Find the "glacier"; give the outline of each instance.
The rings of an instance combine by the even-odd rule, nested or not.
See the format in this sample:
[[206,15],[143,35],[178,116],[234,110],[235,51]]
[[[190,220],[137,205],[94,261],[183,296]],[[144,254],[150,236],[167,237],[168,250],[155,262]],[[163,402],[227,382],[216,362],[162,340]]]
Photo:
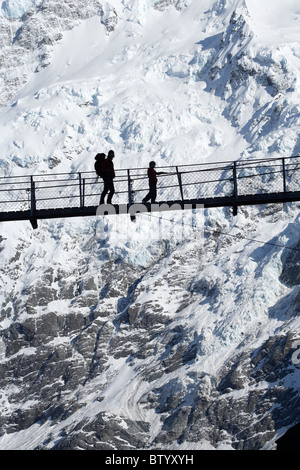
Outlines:
[[19,19],[26,13],[33,8],[35,8],[37,3],[36,0],[6,0],[2,2],[1,8],[1,12],[6,18],[13,19]]
[[[299,292],[300,268],[299,203],[240,208],[235,218],[229,208],[139,215],[133,224],[128,216],[43,220],[34,232],[29,223],[2,223],[0,235],[1,270],[0,317],[0,449],[193,450],[275,450],[278,438],[300,421],[298,349],[300,337]],[[0,70],[0,118],[1,138],[0,176],[67,173],[93,170],[94,154],[114,148],[116,168],[146,167],[153,158],[159,166],[279,157],[299,155],[300,105],[300,10],[296,0],[264,2],[257,0],[93,0],[73,2],[9,0],[2,2],[0,20],[1,65]]]

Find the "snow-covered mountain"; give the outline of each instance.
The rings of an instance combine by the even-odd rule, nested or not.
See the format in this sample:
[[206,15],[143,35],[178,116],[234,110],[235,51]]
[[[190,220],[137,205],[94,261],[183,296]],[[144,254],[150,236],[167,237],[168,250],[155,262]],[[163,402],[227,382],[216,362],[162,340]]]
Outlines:
[[[200,211],[139,215],[133,224],[127,215],[42,221],[34,232],[29,223],[2,223],[0,227],[1,278],[0,309],[0,449],[170,449],[276,449],[276,440],[300,420],[299,373],[300,317],[300,274],[299,203],[241,208],[235,218],[229,208]],[[115,149],[115,168],[146,167],[153,158],[158,166],[297,155],[300,149],[300,10],[297,0],[221,0],[64,0],[5,0],[0,9],[0,82],[1,176],[64,173],[93,170],[95,153]]]

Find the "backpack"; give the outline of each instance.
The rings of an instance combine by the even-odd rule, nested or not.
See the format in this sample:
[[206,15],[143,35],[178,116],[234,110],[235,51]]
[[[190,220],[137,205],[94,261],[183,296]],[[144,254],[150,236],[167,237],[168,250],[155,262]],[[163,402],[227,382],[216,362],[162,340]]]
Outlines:
[[106,155],[103,153],[98,153],[95,157],[96,162],[95,160],[94,168],[96,172],[97,175],[103,178],[103,175],[106,168],[107,163],[106,160]]

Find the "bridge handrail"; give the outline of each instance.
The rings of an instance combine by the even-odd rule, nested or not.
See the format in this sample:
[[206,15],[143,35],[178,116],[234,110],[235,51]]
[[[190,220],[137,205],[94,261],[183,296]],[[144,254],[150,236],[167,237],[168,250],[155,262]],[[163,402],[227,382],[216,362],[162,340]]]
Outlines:
[[[249,163],[255,163],[255,167],[260,163],[268,163],[278,161],[296,159],[300,159],[300,156],[296,155],[297,156],[281,157],[259,159],[237,160],[218,162],[204,162],[188,164],[177,165],[159,166],[160,169],[172,168],[177,169],[175,168],[198,167],[208,166],[211,168],[207,168],[199,171],[209,171],[225,169],[229,169],[230,165],[242,166],[246,166],[250,169]],[[36,182],[40,182],[36,178],[51,178],[55,176],[62,176],[66,175],[68,178],[60,181],[69,181],[70,177],[78,178],[78,175],[95,174],[95,171],[69,172],[62,172],[50,174],[44,174],[16,175],[0,176],[0,185],[2,180],[15,179],[22,179],[20,178],[28,179],[35,178]],[[134,167],[130,169],[131,173],[135,171],[147,171],[148,167]],[[115,170],[117,172],[127,172],[127,169],[120,168]],[[217,168],[213,166],[220,165],[226,166],[223,168]],[[193,171],[196,172],[200,170],[191,170],[187,172],[189,173]]]

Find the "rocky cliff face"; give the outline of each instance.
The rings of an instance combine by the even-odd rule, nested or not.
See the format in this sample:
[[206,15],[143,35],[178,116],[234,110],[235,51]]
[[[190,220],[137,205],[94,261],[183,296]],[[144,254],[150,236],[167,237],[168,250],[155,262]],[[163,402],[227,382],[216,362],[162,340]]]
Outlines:
[[[162,233],[161,237],[150,239],[146,215],[140,215],[134,224],[125,217],[121,222],[98,219],[44,222],[36,232],[20,223],[2,225],[0,238],[1,265],[0,337],[0,449],[99,449],[99,450],[122,450],[122,449],[276,449],[276,440],[287,429],[299,421],[299,204],[241,209],[234,220],[229,209],[207,210],[204,214],[162,216],[150,221],[153,233]],[[197,0],[193,4],[193,21],[200,25],[206,36],[185,56],[183,50],[176,56],[160,58],[156,42],[152,47],[157,55],[148,69],[154,89],[163,77],[181,97],[181,82],[189,105],[181,108],[175,120],[171,103],[166,111],[180,136],[195,136],[195,122],[213,126],[214,116],[208,105],[206,114],[199,101],[190,102],[204,87],[215,107],[220,99],[219,113],[226,117],[247,143],[253,143],[241,156],[253,157],[254,151],[284,156],[299,148],[296,132],[299,125],[298,103],[293,92],[299,84],[291,68],[298,68],[297,46],[286,46],[294,54],[293,66],[283,61],[283,52],[252,47],[254,37],[250,19],[243,2],[208,2],[202,19]],[[127,7],[121,14],[121,2],[32,2],[32,8],[15,18],[7,13],[1,19],[3,113],[14,108],[14,97],[35,71],[35,76],[51,64],[54,44],[59,44],[65,32],[95,16],[110,39],[123,21],[131,26],[134,18],[138,29],[125,35],[139,37],[143,21],[137,21],[135,8],[155,10],[155,15],[188,14],[188,1],[127,2]],[[99,122],[87,118],[97,115],[103,122],[106,115],[106,98],[110,108],[129,117],[128,95],[139,116],[141,106],[134,101],[136,94],[126,95],[121,107],[123,88],[118,89],[116,102],[102,90],[90,90],[89,97],[98,94],[99,101],[85,103],[86,114],[83,129],[79,129],[77,138],[86,147]],[[140,136],[135,121],[130,131],[119,125],[124,120],[107,116],[107,129],[113,126],[114,133],[109,134],[108,144],[119,142],[115,135],[122,136],[125,149],[133,149],[136,140],[155,139],[148,135],[140,120]],[[154,126],[162,158],[171,158],[166,151],[168,140],[163,140],[165,113]],[[130,60],[131,46],[115,52],[110,63]],[[80,100],[71,85],[60,92],[77,106]],[[216,131],[206,147],[217,149]],[[185,113],[191,112],[191,121],[185,120]],[[167,35],[168,20],[162,30]],[[45,136],[35,134],[38,141]]]
[[[41,264],[39,277],[29,284],[27,275],[22,269],[35,270],[43,255],[41,244],[32,234],[31,246],[33,253],[32,264],[24,263],[23,259],[28,253],[28,246],[19,246],[2,280],[11,279],[13,296],[8,295],[2,304],[1,317],[2,326],[1,345],[2,356],[1,369],[1,420],[2,438],[13,444],[15,435],[27,442],[26,446],[41,449],[125,449],[205,447],[243,449],[261,449],[275,440],[278,429],[286,428],[299,419],[298,369],[292,360],[296,350],[299,300],[298,286],[275,304],[269,299],[252,301],[247,313],[242,286],[234,290],[240,277],[239,268],[231,272],[232,278],[224,284],[221,279],[225,277],[228,251],[236,257],[237,244],[221,236],[219,240],[196,241],[185,243],[168,253],[163,250],[156,253],[148,266],[138,267],[133,264],[106,258],[102,247],[95,258],[96,240],[85,236],[85,244],[76,247],[64,246],[67,253],[75,249],[82,268],[62,266],[57,262],[52,268]],[[259,260],[253,273],[244,273],[243,286],[257,277],[255,292],[264,282],[273,257]],[[288,254],[280,268],[286,279],[290,265]],[[216,263],[219,267],[219,276],[212,277],[207,274]],[[33,432],[37,438],[32,442],[26,435]],[[277,287],[281,292],[288,291],[281,282]],[[234,300],[229,304],[224,301],[229,294]],[[218,262],[213,260],[218,249]]]

